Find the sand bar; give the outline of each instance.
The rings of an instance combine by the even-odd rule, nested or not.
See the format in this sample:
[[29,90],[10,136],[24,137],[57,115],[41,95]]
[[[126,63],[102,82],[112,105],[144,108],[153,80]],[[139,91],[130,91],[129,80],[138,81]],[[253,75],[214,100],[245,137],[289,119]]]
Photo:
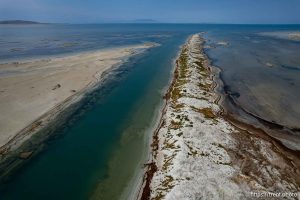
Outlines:
[[176,67],[173,80],[165,97],[166,103],[162,113],[160,124],[154,133],[151,146],[152,153],[149,162],[145,165],[147,169],[144,176],[144,181],[138,199],[252,199],[256,197],[254,193],[260,194],[267,193],[283,193],[288,192],[293,195],[285,199],[296,199],[294,195],[299,196],[299,175],[300,163],[299,154],[286,148],[263,131],[229,117],[220,105],[220,95],[215,88],[220,87],[218,69],[211,66],[203,50],[204,40],[197,34],[190,37],[180,54],[176,62]]
[[19,133],[43,115],[73,96],[75,96],[94,86],[97,82],[101,81],[103,73],[115,67],[120,65],[130,56],[140,53],[149,48],[155,46],[154,44],[143,44],[102,50],[91,52],[80,53],[61,57],[45,59],[40,59],[18,62],[4,63],[0,65],[0,147],[2,147],[10,141]]

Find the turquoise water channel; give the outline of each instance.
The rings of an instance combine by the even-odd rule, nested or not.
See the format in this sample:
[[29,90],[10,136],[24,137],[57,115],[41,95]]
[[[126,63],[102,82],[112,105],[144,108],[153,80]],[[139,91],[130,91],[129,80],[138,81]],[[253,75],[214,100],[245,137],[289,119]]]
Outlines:
[[92,93],[85,99],[83,104],[65,125],[57,131],[56,135],[61,135],[47,142],[47,148],[33,158],[11,177],[13,178],[1,188],[0,199],[86,199],[92,198],[99,199],[117,199],[122,194],[126,196],[124,192],[132,181],[138,171],[142,169],[143,165],[146,161],[149,138],[163,100],[164,89],[168,86],[177,53],[187,37],[187,34],[175,34],[161,41],[161,45],[152,49],[137,57],[130,60],[112,75],[105,85]]
[[[101,25],[39,25],[17,26],[0,26],[0,63],[35,57],[44,57],[76,53],[80,52],[147,42],[157,42],[161,45],[131,59],[112,74],[104,85],[87,96],[75,113],[57,129],[51,138],[45,142],[43,150],[31,159],[11,176],[10,180],[0,187],[0,199],[17,200],[45,200],[49,199],[64,200],[99,199],[103,200],[126,199],[131,192],[133,182],[147,160],[147,152],[152,131],[159,116],[159,110],[163,103],[163,96],[171,77],[174,65],[174,60],[182,45],[190,34],[205,31],[204,36],[207,40],[205,50],[214,65],[222,69],[222,77],[227,88],[234,94],[233,98],[245,109],[266,120],[299,130],[300,113],[299,99],[300,78],[300,59],[299,55],[300,41],[296,41],[283,37],[286,33],[300,30],[300,25],[250,25],[186,24],[103,24]],[[299,131],[293,135],[299,140]]]

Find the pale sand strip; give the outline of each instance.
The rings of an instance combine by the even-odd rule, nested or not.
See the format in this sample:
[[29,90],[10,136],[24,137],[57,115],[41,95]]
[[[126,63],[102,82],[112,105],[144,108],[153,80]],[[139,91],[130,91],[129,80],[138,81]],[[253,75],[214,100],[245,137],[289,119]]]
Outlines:
[[[298,154],[286,148],[261,130],[249,125],[237,121],[226,114],[219,104],[220,96],[215,89],[218,85],[216,83],[218,76],[216,69],[211,66],[203,50],[204,41],[200,35],[193,35],[183,47],[178,59],[173,81],[166,95],[166,105],[162,112],[161,122],[154,134],[151,146],[152,157],[147,166],[147,170],[144,177],[144,183],[137,199],[165,199],[169,200],[178,199],[254,199],[253,192],[261,194],[272,192],[284,194],[289,192],[299,196],[299,178],[300,160]],[[291,196],[286,199],[299,199]]]
[[[35,121],[40,117],[54,108],[73,97],[79,98],[78,94],[83,92],[92,87],[100,80],[104,72],[122,64],[128,57],[141,52],[146,49],[154,46],[154,44],[145,44],[143,45],[137,45],[104,50],[48,59],[34,60],[26,62],[20,62],[0,64],[0,147],[2,147],[14,138],[20,131],[24,133],[24,128],[27,127],[27,133],[31,129],[33,133],[39,124]],[[34,122],[36,123],[31,128],[27,126]],[[70,104],[70,100],[66,103]]]

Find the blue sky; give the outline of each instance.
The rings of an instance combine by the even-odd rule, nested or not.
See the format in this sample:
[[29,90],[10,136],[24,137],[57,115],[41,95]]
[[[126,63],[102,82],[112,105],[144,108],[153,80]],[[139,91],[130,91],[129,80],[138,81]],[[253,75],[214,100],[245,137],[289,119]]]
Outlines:
[[300,0],[106,0],[108,1],[100,0],[0,0],[0,20],[17,19],[32,20],[44,22],[89,23],[116,22],[128,22],[139,19],[152,19],[161,22],[198,23],[296,23],[300,24]]

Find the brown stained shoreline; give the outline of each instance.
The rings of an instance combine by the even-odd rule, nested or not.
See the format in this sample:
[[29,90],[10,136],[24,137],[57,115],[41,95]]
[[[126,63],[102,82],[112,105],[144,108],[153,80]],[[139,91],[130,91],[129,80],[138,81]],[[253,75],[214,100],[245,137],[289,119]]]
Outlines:
[[[210,72],[211,78],[213,82],[211,89],[211,91],[214,91],[218,96],[215,102],[219,105],[221,109],[220,116],[222,117],[238,130],[245,131],[249,134],[254,135],[257,137],[261,138],[270,142],[275,146],[283,151],[287,152],[292,155],[300,159],[300,150],[293,150],[285,146],[280,140],[273,137],[265,131],[260,128],[255,127],[254,125],[248,124],[239,120],[233,115],[229,113],[226,109],[221,103],[222,98],[228,98],[230,101],[232,103],[246,113],[258,120],[263,124],[271,128],[278,128],[282,129],[284,128],[289,129],[289,128],[279,124],[271,122],[267,120],[261,118],[246,110],[241,106],[237,104],[237,103],[234,99],[229,93],[225,91],[225,96],[216,89],[224,87],[224,81],[221,76],[222,71],[219,67],[213,67],[210,60],[207,55],[202,48],[202,53],[204,57],[205,62],[205,66],[208,67],[208,72]],[[298,129],[290,129],[290,130],[294,131],[298,131]],[[217,73],[214,69],[215,68],[219,71]],[[299,165],[300,167],[300,162]]]
[[[278,139],[273,137],[264,130],[253,125],[243,122],[236,117],[232,114],[228,112],[221,102],[222,99],[228,98],[231,103],[235,106],[256,119],[261,123],[266,126],[271,128],[282,129],[286,128],[293,131],[298,131],[298,129],[290,129],[281,125],[269,121],[261,118],[244,109],[239,105],[229,93],[225,91],[225,95],[220,92],[218,92],[218,88],[224,87],[224,81],[221,76],[221,69],[212,66],[210,61],[206,54],[203,51],[204,58],[206,62],[206,67],[208,67],[213,83],[211,90],[215,92],[218,96],[215,102],[220,106],[221,110],[219,114],[224,120],[228,122],[239,131],[238,134],[233,134],[234,139],[240,142],[238,143],[243,143],[244,139],[247,138],[251,139],[253,137],[270,142],[272,144],[271,149],[279,154],[284,159],[286,163],[290,164],[294,170],[293,173],[296,178],[298,187],[300,184],[300,150],[293,150],[289,148],[285,145]],[[247,158],[243,158],[243,161],[241,169],[246,174],[250,171],[254,170],[252,165],[243,167],[245,165],[245,161],[248,161]],[[239,165],[238,160],[232,159],[236,162],[233,164]],[[212,69],[215,68],[219,70],[219,72],[216,72]],[[241,155],[243,156],[247,154],[247,151],[244,155],[241,149]],[[233,153],[231,152],[231,157],[234,158]],[[261,175],[258,172],[257,176]],[[242,133],[244,135],[238,135]],[[229,152],[231,150],[227,149]]]
[[229,91],[225,91],[225,93],[227,96],[230,102],[236,107],[237,107],[247,114],[256,119],[261,123],[271,128],[274,128],[282,130],[284,129],[297,132],[300,132],[300,129],[298,128],[290,128],[275,122],[269,121],[247,110],[245,108],[238,104],[236,100],[232,96]]
[[[276,151],[279,153],[284,157],[291,159],[291,158],[288,157],[291,157],[300,159],[300,151],[294,150],[292,150],[283,145],[281,141],[277,139],[272,137],[267,133],[265,131],[250,124],[245,123],[240,121],[233,116],[227,113],[228,114],[222,114],[222,117],[237,129],[248,134],[262,139],[270,142],[280,151]],[[300,167],[300,163],[298,159],[298,164]],[[287,154],[283,154],[284,151]]]
[[[228,122],[239,131],[234,137],[238,142],[242,144],[244,139],[253,137],[270,142],[272,145],[271,149],[280,154],[285,161],[293,167],[290,168],[294,169],[292,173],[296,176],[300,175],[300,155],[300,151],[295,151],[290,149],[284,145],[278,139],[274,138],[267,133],[263,130],[252,125],[241,121],[232,115],[228,113],[221,103],[222,99],[228,98],[229,95],[225,95],[217,91],[217,89],[222,87],[224,83],[220,75],[220,71],[216,71],[215,69],[220,70],[220,69],[211,65],[211,62],[204,51],[202,46],[201,52],[204,57],[205,64],[203,66],[208,69],[208,73],[213,83],[209,89],[214,92],[217,96],[215,102],[220,106],[221,110],[218,114],[223,119]],[[139,199],[144,200],[149,200],[151,195],[151,181],[154,175],[157,170],[157,167],[153,159],[156,158],[159,142],[158,133],[160,129],[161,129],[165,122],[163,118],[165,114],[168,102],[171,96],[172,89],[175,84],[179,74],[179,65],[178,61],[184,47],[184,45],[181,49],[180,53],[176,60],[176,66],[171,84],[166,93],[164,97],[165,102],[160,119],[160,124],[153,134],[151,147],[152,151],[151,153],[152,155],[151,162],[145,165],[147,169],[144,175],[143,182],[143,186],[142,193]],[[243,167],[244,163],[243,161],[241,169],[248,171],[252,168]],[[234,165],[240,165],[239,160],[233,159]],[[295,179],[297,179],[297,185],[300,186],[300,177]],[[238,134],[242,134],[241,138],[239,138]],[[241,155],[244,156],[247,152],[244,155],[241,149]],[[282,173],[285,174],[286,170]],[[245,161],[245,158],[242,160]],[[189,37],[187,41],[190,39]]]
[[[153,158],[156,158],[159,142],[158,133],[160,129],[164,126],[165,122],[163,118],[165,114],[167,107],[168,100],[170,100],[171,94],[173,87],[175,84],[179,74],[179,66],[178,59],[177,57],[175,64],[176,62],[176,66],[173,75],[172,82],[163,98],[165,99],[165,102],[162,110],[161,115],[159,122],[159,125],[154,132],[153,137],[152,135],[151,151],[152,149],[151,154],[152,158],[150,163],[144,165],[147,167],[147,168],[143,178],[143,183],[144,183],[141,188],[142,190],[140,197],[138,197],[138,199],[143,200],[148,200],[150,199],[151,191],[150,185],[155,172],[157,171],[157,167],[155,163]],[[179,57],[184,46],[180,49],[180,54],[177,56]]]
[[[293,131],[298,131],[298,129],[290,129],[279,124],[268,121],[257,116],[246,110],[241,106],[237,104],[237,103],[234,99],[229,93],[225,91],[225,95],[220,92],[218,92],[218,88],[224,87],[224,81],[221,76],[221,69],[217,67],[212,66],[211,62],[205,52],[203,52],[204,58],[206,62],[206,67],[208,67],[213,83],[211,90],[215,92],[218,96],[215,102],[220,106],[221,110],[219,114],[224,120],[228,122],[240,132],[238,133],[242,133],[251,137],[255,137],[269,142],[272,144],[272,149],[283,157],[287,163],[291,164],[295,170],[295,176],[299,177],[300,173],[300,150],[293,150],[289,148],[285,145],[278,139],[273,137],[264,130],[253,125],[243,122],[236,117],[232,114],[228,112],[221,102],[222,99],[228,98],[231,103],[235,106],[256,119],[261,123],[266,126],[271,128],[282,129],[286,128]],[[238,141],[242,142],[238,135],[233,137]],[[300,186],[300,176],[297,182],[298,186]],[[217,68],[218,72],[214,71],[213,68]],[[254,169],[246,169],[250,171]]]

